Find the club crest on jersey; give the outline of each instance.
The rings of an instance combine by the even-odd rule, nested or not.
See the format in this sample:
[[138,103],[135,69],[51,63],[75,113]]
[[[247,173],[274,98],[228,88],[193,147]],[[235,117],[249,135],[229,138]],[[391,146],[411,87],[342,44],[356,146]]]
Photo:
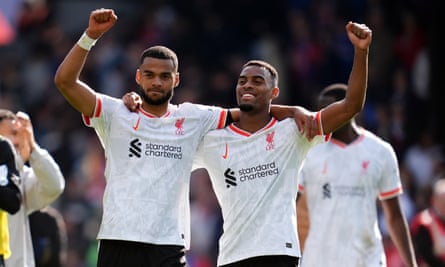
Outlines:
[[180,118],[182,119],[177,119],[175,123],[176,131],[176,135],[183,135],[184,133],[183,124],[185,120],[185,118]]
[[363,161],[362,164],[362,173],[366,173],[367,170],[370,162],[368,159],[367,161]]
[[274,149],[274,136],[275,132],[274,131],[272,132],[267,134],[266,137],[267,146],[266,144],[266,150],[270,150]]

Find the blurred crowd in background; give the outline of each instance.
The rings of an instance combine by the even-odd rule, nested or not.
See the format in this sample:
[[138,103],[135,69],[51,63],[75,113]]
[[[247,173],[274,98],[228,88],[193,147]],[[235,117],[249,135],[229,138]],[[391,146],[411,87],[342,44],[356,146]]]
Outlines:
[[[263,59],[276,66],[280,74],[281,95],[275,103],[303,106],[313,110],[314,98],[323,87],[334,82],[346,82],[351,68],[353,52],[343,29],[349,20],[365,23],[374,31],[370,54],[368,94],[364,111],[358,116],[358,122],[392,144],[398,156],[404,191],[402,206],[409,222],[415,213],[429,206],[432,181],[445,176],[443,119],[445,115],[437,99],[443,96],[437,63],[439,50],[436,43],[440,29],[433,22],[437,18],[433,1],[323,0],[276,0],[272,1],[234,0],[217,1],[207,0],[176,1],[172,0],[131,1],[107,0],[2,0],[0,4],[0,108],[27,112],[31,117],[38,142],[50,151],[60,165],[66,180],[66,190],[53,206],[61,212],[66,223],[68,239],[68,259],[66,267],[93,267],[95,263],[97,245],[95,239],[101,215],[101,201],[105,183],[103,150],[93,130],[84,126],[80,116],[63,98],[54,86],[53,76],[58,65],[88,25],[89,14],[94,8],[114,8],[119,18],[115,27],[101,38],[91,52],[81,77],[98,91],[118,97],[134,89],[136,85],[134,78],[140,54],[146,47],[157,44],[167,45],[179,55],[180,86],[175,91],[173,103],[191,102],[230,107],[235,107],[235,84],[242,64],[249,59]],[[191,267],[209,267],[215,264],[218,237],[221,230],[221,215],[205,171],[198,170],[193,173],[191,189],[192,213],[192,248],[187,257]],[[390,267],[401,266],[392,248],[382,221]]]

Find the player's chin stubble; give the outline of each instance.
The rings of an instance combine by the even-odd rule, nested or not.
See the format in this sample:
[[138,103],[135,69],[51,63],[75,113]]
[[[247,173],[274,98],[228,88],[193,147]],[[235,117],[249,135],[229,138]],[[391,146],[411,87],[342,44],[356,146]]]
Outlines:
[[170,100],[172,96],[172,90],[168,91],[167,94],[162,97],[158,99],[153,99],[147,96],[142,88],[138,87],[135,91],[137,92],[144,101],[150,105],[160,105],[164,104]]
[[248,112],[253,110],[253,106],[249,104],[241,104],[238,106],[240,110],[244,112]]

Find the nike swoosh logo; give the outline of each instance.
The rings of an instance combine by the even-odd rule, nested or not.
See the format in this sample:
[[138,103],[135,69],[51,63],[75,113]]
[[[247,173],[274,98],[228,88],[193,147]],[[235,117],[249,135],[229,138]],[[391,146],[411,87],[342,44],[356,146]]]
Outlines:
[[132,128],[135,130],[138,130],[140,123],[140,117],[138,117],[138,119],[136,123]]
[[229,158],[228,157],[228,145],[226,142],[225,151],[224,155],[221,156],[225,159]]

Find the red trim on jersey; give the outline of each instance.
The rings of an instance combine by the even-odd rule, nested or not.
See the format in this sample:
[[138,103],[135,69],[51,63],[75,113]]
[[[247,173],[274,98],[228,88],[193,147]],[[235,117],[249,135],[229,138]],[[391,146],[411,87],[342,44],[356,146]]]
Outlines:
[[228,110],[224,109],[225,110],[221,111],[217,126],[217,129],[221,129],[224,128],[227,120]]
[[232,123],[228,126],[230,130],[238,134],[248,137],[251,135],[250,133],[239,128]]
[[342,148],[346,148],[348,145],[352,145],[358,143],[359,143],[364,140],[365,136],[364,134],[360,134],[354,141],[349,144],[346,144],[339,140],[334,138],[331,138],[330,142]]
[[298,184],[298,189],[299,193],[300,191],[304,191],[304,186],[300,184]]
[[94,117],[99,117],[101,113],[102,109],[102,99],[100,97],[96,97],[96,103],[95,112],[93,116]]
[[399,187],[395,189],[387,192],[380,193],[379,198],[384,199],[395,196],[401,193],[402,193],[402,189],[403,188]]
[[348,145],[342,142],[337,139],[332,138],[330,141],[331,143],[338,146],[342,148],[346,148],[347,146]]
[[[252,135],[252,133],[246,131],[238,127],[233,123],[228,126],[229,128],[229,129],[238,134],[248,137]],[[277,123],[277,119],[273,117],[272,117],[270,121],[262,128],[255,133],[258,133],[264,131],[272,127]]]
[[[95,109],[93,114],[93,118],[95,117],[99,117],[102,110],[102,99],[98,96],[96,96],[96,104]],[[80,114],[82,115],[82,119],[85,125],[87,126],[91,126],[91,124],[90,117],[84,114]]]
[[[317,122],[318,126],[318,130],[317,135],[324,135],[324,132],[322,126],[321,114],[322,110],[316,112],[315,119]],[[327,142],[331,139],[332,135],[332,132],[327,134],[324,137],[324,141]]]
[[139,129],[141,117],[139,115],[135,125],[132,126],[133,130],[137,131]]
[[167,117],[172,113],[168,110],[166,113],[159,117],[142,109],[142,107],[139,107],[139,111],[144,115],[150,118],[163,118]]
[[83,114],[80,115],[82,115],[82,119],[85,125],[87,126],[91,126],[91,122],[89,117]]
[[332,133],[328,133],[330,134],[325,135],[324,141],[326,142],[330,141],[332,137]]
[[315,120],[317,121],[318,126],[318,130],[317,135],[322,135],[323,133],[323,131],[321,121],[321,111],[317,111],[319,112],[316,112],[315,116]]

